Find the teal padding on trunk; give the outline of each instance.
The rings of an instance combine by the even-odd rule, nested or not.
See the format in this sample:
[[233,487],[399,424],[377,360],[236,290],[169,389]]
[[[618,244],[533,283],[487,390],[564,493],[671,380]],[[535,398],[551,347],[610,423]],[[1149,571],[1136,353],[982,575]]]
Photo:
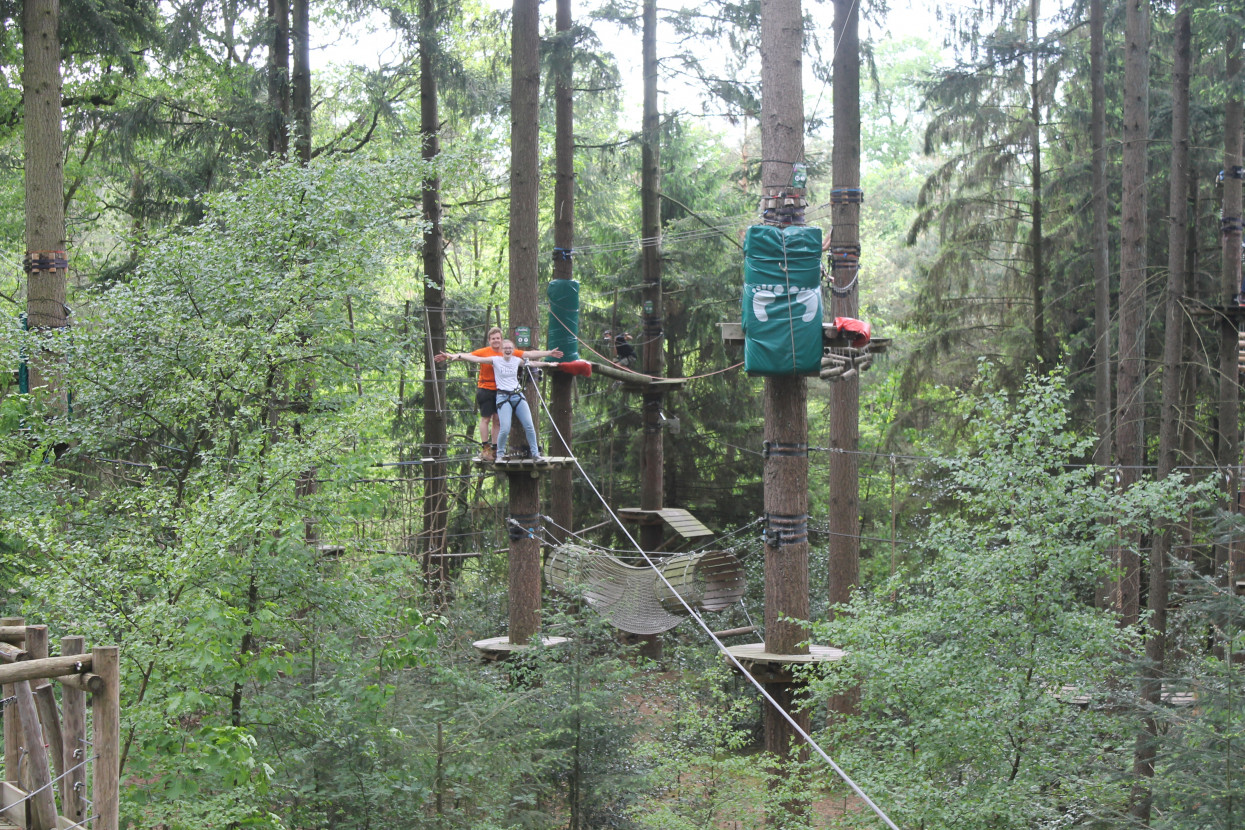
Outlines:
[[774,376],[818,374],[821,368],[823,309],[821,291],[821,230],[817,227],[756,225],[747,228],[744,245],[744,284],[742,298],[742,324],[745,337],[745,370],[751,374]]
[[564,354],[557,362],[578,360],[579,284],[576,280],[555,279],[548,282],[547,293],[549,303],[548,350],[560,349]]

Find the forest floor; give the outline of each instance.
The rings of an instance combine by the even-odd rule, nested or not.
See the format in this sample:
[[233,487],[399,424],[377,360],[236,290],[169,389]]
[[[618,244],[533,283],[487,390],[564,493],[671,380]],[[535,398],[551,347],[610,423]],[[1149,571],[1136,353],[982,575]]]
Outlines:
[[[716,793],[731,793],[730,797],[723,799],[724,808],[714,814],[712,826],[718,830],[747,830],[764,826],[764,808],[767,782],[759,767],[762,749],[759,741],[737,752],[735,758],[756,758],[756,763],[723,775],[721,769],[691,768],[680,771],[678,781],[673,783],[664,798],[671,800],[694,798],[713,800]],[[640,740],[650,737],[671,724],[677,703],[665,692],[682,681],[682,673],[678,671],[659,671],[652,674],[645,693],[629,696],[629,700],[641,723]],[[813,816],[812,826],[818,828],[834,828],[839,826],[837,819],[847,811],[854,811],[864,806],[854,795],[844,796],[838,791],[836,779],[808,806]],[[741,814],[739,804],[746,805]],[[827,769],[830,778],[834,778],[833,773]]]

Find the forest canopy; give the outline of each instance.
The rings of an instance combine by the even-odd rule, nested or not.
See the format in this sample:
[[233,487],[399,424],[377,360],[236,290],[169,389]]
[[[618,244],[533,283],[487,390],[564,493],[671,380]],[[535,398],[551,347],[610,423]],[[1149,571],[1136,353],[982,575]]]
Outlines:
[[[0,1],[0,228],[0,355],[0,615],[64,635],[120,646],[121,826],[137,828],[600,827],[876,827],[880,821],[815,754],[764,752],[764,699],[723,661],[707,631],[738,644],[765,636],[767,380],[748,376],[722,325],[740,321],[744,230],[757,222],[762,183],[760,21],[769,3],[725,0],[656,9],[658,109],[650,121],[637,110],[643,2],[575,2],[570,27],[540,8],[534,170],[511,165],[515,13],[494,3],[151,3],[133,0]],[[807,501],[809,636],[845,656],[798,678],[814,738],[901,828],[1236,828],[1245,798],[1240,406],[1243,16],[1241,4],[1028,2],[922,9],[865,3],[860,51],[858,310],[880,343],[856,362],[858,439],[843,447],[839,381],[807,379]],[[566,641],[485,663],[472,644],[508,631],[510,545],[530,537],[544,556],[566,541],[637,569],[643,532],[663,555],[727,551],[744,574],[740,600],[647,640],[612,627],[584,596],[543,592],[540,633]],[[434,359],[482,347],[491,327],[546,336],[545,284],[571,271],[578,282],[578,350],[605,371],[575,380],[559,416],[552,368],[531,385],[542,443],[565,416],[575,461],[564,492],[546,487],[529,537],[508,500],[508,478],[481,467],[476,371]],[[826,297],[837,297],[830,237],[835,213],[836,15],[855,3],[803,3],[805,220],[827,233]],[[645,503],[651,434],[662,433],[661,506],[687,511],[712,538],[683,537],[671,523],[625,524],[613,514]],[[573,244],[562,238],[558,87],[573,98]],[[58,18],[59,93],[35,82],[31,12]],[[519,324],[514,257],[533,257],[540,325]],[[519,252],[510,231],[523,176],[536,178],[535,235]],[[626,347],[678,384],[659,399],[620,371]],[[832,466],[849,454],[858,468],[857,513],[843,513]],[[836,585],[834,544],[848,525],[859,579]],[[27,131],[40,119],[63,136],[40,170]],[[65,257],[63,297],[49,299],[32,277]],[[64,215],[54,229],[32,208],[42,192]],[[41,323],[37,303],[55,303],[64,323]],[[8,737],[5,780],[20,780]],[[35,225],[61,243],[32,243]],[[644,260],[659,247],[660,280]]]

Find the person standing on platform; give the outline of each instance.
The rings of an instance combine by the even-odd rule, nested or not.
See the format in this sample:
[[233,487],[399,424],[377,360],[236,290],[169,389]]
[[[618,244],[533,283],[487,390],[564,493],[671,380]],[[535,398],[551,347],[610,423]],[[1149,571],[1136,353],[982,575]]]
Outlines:
[[[519,374],[522,368],[531,364],[530,360],[517,357],[513,341],[502,340],[500,356],[482,356],[475,353],[445,354],[447,360],[461,360],[492,367],[495,385],[495,407],[500,423],[495,460],[504,457],[513,416],[517,416],[525,432],[529,446],[529,455],[533,460],[541,461],[537,437],[530,409],[523,392]],[[562,356],[560,350],[554,350],[554,357]]]
[[605,331],[604,337],[607,341],[612,341],[616,357],[615,361],[618,366],[625,368],[630,368],[638,361],[638,354],[630,343],[632,336],[628,333],[620,331],[616,336],[609,331]]
[[[493,364],[481,361],[470,361],[482,363],[477,381],[476,403],[480,413],[479,430],[481,449],[477,459],[487,462],[495,461],[497,457],[497,446],[500,424],[496,402],[496,384]],[[503,333],[499,327],[491,327],[486,334],[487,345],[469,353],[482,358],[502,356]],[[561,350],[516,350],[513,355],[522,358],[562,357]],[[435,356],[436,363],[447,360],[447,352]]]

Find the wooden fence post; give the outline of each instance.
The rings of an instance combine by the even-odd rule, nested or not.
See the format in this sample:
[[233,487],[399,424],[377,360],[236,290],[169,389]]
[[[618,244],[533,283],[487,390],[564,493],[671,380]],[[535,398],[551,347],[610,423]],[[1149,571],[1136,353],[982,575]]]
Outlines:
[[[5,779],[16,786],[20,786],[18,775],[21,755],[20,748],[22,742],[20,717],[17,705],[11,704],[6,708],[3,724]],[[18,617],[0,618],[0,625],[17,627],[24,625],[24,618]],[[0,691],[4,699],[15,698],[15,689],[13,684],[5,684]]]
[[[86,770],[81,764],[88,755],[86,740],[86,695],[84,691],[67,684],[62,684],[63,734],[62,740],[63,752],[62,768],[69,771],[61,780],[61,799],[63,815],[75,824],[82,824],[87,817],[85,800]],[[61,655],[82,655],[86,649],[84,636],[64,636],[61,641]]]
[[[37,711],[42,730],[43,742],[47,748],[47,752],[55,780],[60,781],[65,768],[64,763],[60,715],[51,683],[46,680],[40,680],[32,686]],[[43,659],[49,657],[48,631],[45,625],[26,627],[25,647],[31,659]]]
[[92,798],[92,804],[95,815],[91,830],[119,830],[119,794],[120,750],[119,699],[119,648],[115,646],[101,646],[92,648],[92,671],[103,679],[105,688],[92,696],[94,748],[95,752]]

